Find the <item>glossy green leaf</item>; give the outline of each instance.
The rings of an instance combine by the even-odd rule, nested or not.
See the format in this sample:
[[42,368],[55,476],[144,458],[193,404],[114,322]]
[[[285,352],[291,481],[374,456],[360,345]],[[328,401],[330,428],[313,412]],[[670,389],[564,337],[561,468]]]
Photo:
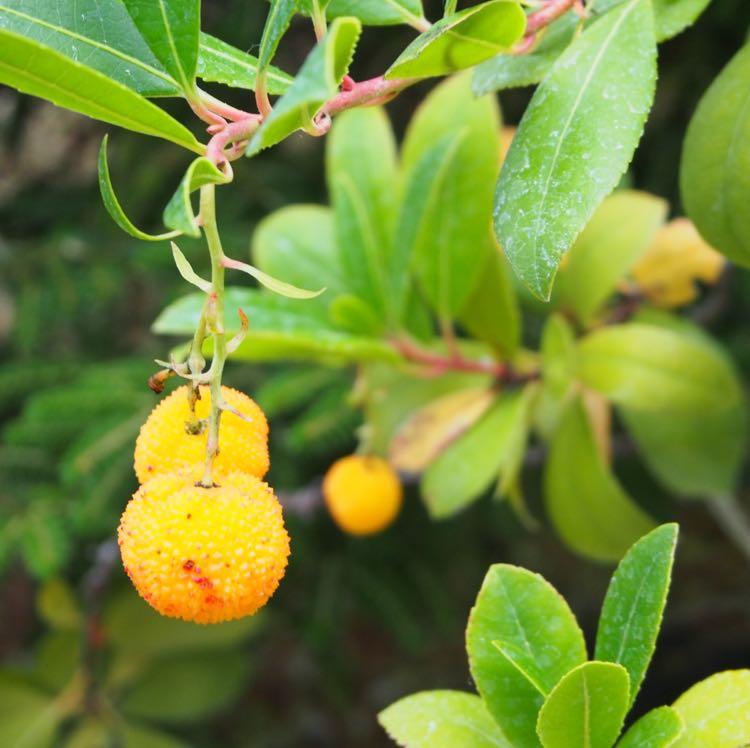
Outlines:
[[165,225],[169,228],[192,237],[200,237],[201,233],[191,200],[191,194],[206,185],[227,183],[230,179],[214,163],[205,157],[199,157],[190,164],[175,193],[164,210],[163,219]]
[[337,117],[329,137],[326,155],[327,179],[333,206],[338,259],[346,290],[361,298],[382,318],[394,318],[392,291],[394,270],[389,273],[393,227],[396,209],[399,201],[396,148],[395,139],[387,116],[381,108],[352,109]]
[[[197,76],[204,81],[223,84],[231,87],[250,90],[255,90],[258,66],[257,58],[242,51],[219,39],[202,32],[200,36],[200,43]],[[284,94],[289,87],[293,78],[277,68],[271,66],[266,69],[267,90],[271,94]]]
[[[655,25],[657,41],[662,42],[675,36],[689,26],[692,25],[712,0],[652,0],[655,19]],[[597,0],[594,11],[601,15],[625,0]]]
[[565,263],[558,276],[553,295],[555,305],[574,312],[577,318],[584,324],[590,323],[603,304],[615,290],[617,285],[648,247],[657,231],[666,218],[668,207],[666,201],[642,192],[623,190],[615,193],[602,203],[566,255]]
[[403,146],[405,193],[395,235],[393,267],[390,277],[393,284],[402,279],[397,290],[397,308],[403,309],[407,290],[403,269],[411,262],[422,290],[432,306],[443,319],[453,319],[464,307],[486,265],[487,258],[497,251],[488,229],[493,187],[498,168],[500,118],[496,103],[491,96],[476,100],[471,93],[469,75],[463,74],[441,84],[429,95],[410,123]]
[[746,44],[736,55],[716,79],[703,97],[690,124],[684,144],[680,180],[682,198],[687,212],[706,241],[733,261],[744,266],[750,265],[750,213],[747,208],[750,191],[750,141],[745,135],[750,129],[750,44]]
[[301,129],[314,129],[314,118],[324,103],[337,93],[339,84],[348,70],[361,30],[360,22],[352,17],[334,20],[325,36],[308,56],[290,88],[276,104],[271,115],[266,118],[249,143],[246,153],[249,157],[279,142],[295,131]]
[[478,65],[474,71],[473,84],[474,93],[479,96],[498,90],[535,84],[541,81],[559,56],[573,40],[580,19],[573,13],[569,12],[548,27],[544,32],[539,41],[531,51],[525,54],[500,54]]
[[86,66],[94,69],[145,96],[175,96],[180,94],[179,86],[160,64],[144,41],[121,2],[117,0],[78,0],[74,3],[66,3],[55,0],[4,0],[0,5],[0,27],[41,43]]
[[611,748],[619,735],[628,709],[628,674],[624,668],[616,664],[592,661],[582,664],[564,676],[547,698],[539,714],[537,730],[544,748]]
[[512,748],[511,743],[506,739],[479,697],[469,693],[445,690],[420,692],[403,698],[380,713],[377,719],[388,734],[397,744],[411,748],[484,748]]
[[750,742],[750,670],[737,670],[718,673],[695,685],[677,699],[673,706],[683,719],[685,726],[685,733],[673,744],[673,748],[740,748]]
[[52,748],[58,724],[64,718],[52,697],[7,674],[0,672],[0,745],[11,747],[34,748]]
[[440,19],[408,46],[386,72],[386,78],[418,78],[445,75],[471,67],[511,48],[523,35],[526,23],[525,16],[520,5],[512,0],[491,0]]
[[105,135],[100,148],[98,158],[98,182],[103,203],[110,216],[122,230],[134,237],[144,241],[164,241],[178,236],[180,232],[176,231],[155,235],[147,234],[136,227],[129,219],[122,208],[112,186],[107,156],[108,135]]
[[123,0],[125,6],[142,36],[156,57],[189,97],[194,95],[199,44],[201,5],[200,0]]
[[[406,23],[418,27],[429,24],[424,18],[421,0],[330,0],[326,5],[326,14],[329,19],[344,16],[355,16],[365,25],[389,25]],[[300,4],[309,14],[310,0],[300,0]]]
[[[290,359],[334,362],[380,360],[394,362],[399,358],[392,347],[382,340],[351,335],[331,327],[319,306],[277,296],[270,296],[252,289],[229,288],[226,295],[227,334],[239,332],[239,316],[237,310],[242,308],[250,320],[250,329],[245,339],[234,355],[235,359],[261,361]],[[154,332],[161,334],[191,336],[198,322],[205,297],[199,293],[180,299],[163,311],[154,324]]]
[[682,719],[677,711],[671,707],[664,706],[652,710],[642,717],[628,729],[622,738],[617,744],[617,748],[672,748],[685,729]]
[[540,85],[525,113],[504,164],[497,189],[495,205],[495,231],[518,276],[536,296],[548,300],[559,262],[605,196],[613,190],[629,163],[641,135],[654,93],[656,73],[656,49],[650,0],[628,0],[593,24],[566,49]]
[[553,587],[540,576],[522,568],[499,564],[490,567],[470,614],[467,630],[467,648],[472,677],[487,707],[515,748],[536,748],[539,744],[536,732],[537,715],[546,695],[565,674],[586,660],[586,649],[582,633],[566,602]]
[[448,517],[463,509],[487,490],[511,458],[518,439],[519,432],[525,433],[528,400],[521,391],[511,391],[500,395],[494,405],[470,428],[461,436],[449,445],[426,470],[421,481],[421,491],[431,516],[438,518]]
[[271,8],[267,17],[261,41],[258,59],[259,68],[264,71],[268,68],[275,54],[281,40],[288,28],[293,17],[297,11],[297,0],[271,0]]
[[578,399],[567,407],[553,436],[544,477],[546,505],[551,520],[564,541],[578,553],[601,561],[614,561],[620,558],[635,541],[653,528],[653,522],[628,496],[603,460],[597,447],[592,428],[582,403]]
[[666,524],[657,528],[636,542],[623,558],[613,576],[606,595],[599,623],[595,652],[596,659],[621,664],[626,668],[630,677],[630,696],[628,704],[632,705],[640,688],[655,648],[669,589],[678,533],[677,524]]
[[0,82],[15,88],[24,93],[45,99],[57,105],[127,129],[168,140],[200,154],[204,148],[186,128],[162,110],[129,88],[102,74],[34,41],[0,28]]
[[578,346],[578,376],[588,386],[598,391],[618,405],[646,411],[679,411],[696,413],[706,409],[723,409],[737,406],[741,401],[741,391],[734,371],[726,356],[712,343],[688,332],[634,322],[595,331],[583,339]]

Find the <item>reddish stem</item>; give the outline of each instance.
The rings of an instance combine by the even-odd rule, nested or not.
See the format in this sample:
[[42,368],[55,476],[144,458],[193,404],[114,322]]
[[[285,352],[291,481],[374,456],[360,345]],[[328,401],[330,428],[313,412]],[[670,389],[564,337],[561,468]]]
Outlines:
[[572,8],[576,4],[576,0],[550,0],[540,9],[532,13],[527,16],[526,36],[531,35],[558,19]]
[[206,157],[220,168],[230,160],[234,160],[242,154],[235,149],[228,153],[225,150],[228,145],[239,142],[248,140],[261,124],[262,118],[259,114],[246,115],[244,119],[229,123],[212,137],[206,149]]
[[342,91],[327,103],[323,109],[326,114],[333,116],[347,109],[355,107],[372,105],[388,100],[406,88],[418,82],[418,79],[386,79],[383,75],[375,78],[359,82],[347,82]]

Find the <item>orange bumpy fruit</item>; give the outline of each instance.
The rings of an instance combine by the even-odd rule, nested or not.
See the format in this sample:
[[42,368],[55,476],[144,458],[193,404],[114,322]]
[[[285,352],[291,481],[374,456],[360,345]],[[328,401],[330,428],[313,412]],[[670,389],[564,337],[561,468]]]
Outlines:
[[284,575],[290,551],[289,537],[284,525],[281,506],[269,486],[255,477],[244,473],[227,475],[221,486],[206,488],[194,485],[191,479],[174,473],[158,476],[139,488],[125,510],[117,532],[124,568],[140,595],[161,614],[199,623],[215,623],[252,615],[269,600]]
[[[141,429],[135,448],[135,472],[141,484],[156,475],[179,472],[200,476],[206,458],[207,428],[199,433],[189,433],[188,424],[208,418],[211,400],[209,387],[200,387],[201,397],[196,403],[194,417],[189,410],[187,386],[182,386],[161,401],[152,412]],[[237,415],[226,411],[222,414],[220,429],[220,452],[214,461],[214,475],[217,479],[233,472],[241,472],[263,478],[269,467],[268,440],[268,423],[262,410],[251,398],[233,388],[221,387],[225,400],[250,420],[244,420]]]
[[400,511],[403,496],[401,484],[397,474],[387,462],[379,457],[353,455],[341,459],[334,463],[326,474],[323,484],[323,492],[326,504],[335,522],[345,531],[354,535],[365,535],[377,533],[391,524]]

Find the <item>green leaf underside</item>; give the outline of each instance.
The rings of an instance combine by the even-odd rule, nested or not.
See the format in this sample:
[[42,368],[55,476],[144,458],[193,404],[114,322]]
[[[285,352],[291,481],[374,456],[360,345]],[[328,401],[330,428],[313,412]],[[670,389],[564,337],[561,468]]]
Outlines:
[[[549,692],[563,675],[586,660],[586,649],[581,630],[563,598],[542,577],[527,570],[507,565],[493,565],[488,571],[470,615],[467,630],[467,648],[472,676],[487,707],[515,748],[537,748],[536,721],[545,693]],[[512,657],[503,656],[503,651],[510,653]]]
[[145,96],[176,96],[180,93],[178,84],[163,68],[143,40],[124,7],[118,0],[79,0],[75,3],[66,3],[55,0],[6,0],[0,4],[0,27],[37,41],[82,64],[94,69]]
[[733,261],[744,266],[750,266],[750,212],[747,208],[750,191],[750,140],[746,137],[750,127],[750,44],[746,44],[715,80],[702,99],[688,129],[683,151],[680,180],[681,192],[687,213],[707,241]]
[[185,94],[189,96],[194,94],[199,45],[201,0],[123,0],[125,6],[142,36],[156,57],[178,83]]
[[415,39],[402,53],[386,72],[386,78],[425,77],[444,75],[473,66],[508,49],[523,36],[526,22],[524,13],[519,5],[511,0],[493,0],[468,8],[438,21],[428,30]]
[[199,238],[201,234],[191,201],[191,194],[204,186],[211,184],[222,184],[228,182],[228,177],[211,161],[204,157],[199,157],[191,163],[175,193],[164,210],[163,219],[165,225],[169,228],[192,237]]
[[525,113],[505,161],[497,187],[494,217],[496,234],[520,279],[540,298],[548,300],[558,264],[603,198],[613,189],[629,163],[641,134],[654,95],[656,71],[656,46],[649,0],[629,0],[592,25],[565,50],[536,92]]
[[611,580],[604,603],[598,629],[595,652],[596,659],[620,664],[626,668],[630,677],[630,698],[628,704],[632,706],[643,680],[655,648],[669,589],[678,531],[677,525],[667,524],[657,528],[635,543],[621,561]]
[[389,735],[397,744],[411,748],[510,748],[512,744],[507,741],[478,696],[457,691],[425,691],[403,698],[380,713],[377,719]]
[[352,59],[361,28],[359,21],[352,17],[334,20],[325,36],[308,56],[290,88],[276,104],[273,111],[256,132],[249,144],[246,153],[249,157],[279,142],[297,130],[312,127],[314,117],[325,102],[335,95]]
[[547,698],[539,714],[537,730],[544,748],[611,748],[620,733],[628,708],[628,676],[625,669],[616,664],[592,661],[582,664],[564,676]]
[[[388,344],[380,340],[356,336],[331,328],[320,307],[274,295],[265,294],[253,289],[229,288],[226,294],[227,333],[239,332],[238,308],[242,308],[250,320],[250,329],[244,342],[233,355],[240,360],[264,361],[288,359],[338,362],[353,361],[397,361],[398,357]],[[182,298],[163,311],[152,328],[160,334],[191,336],[198,322],[205,297],[198,293]]]
[[[344,16],[356,16],[364,25],[389,25],[405,23],[417,23],[424,22],[421,0],[332,0],[327,4],[326,11],[327,18],[334,18]],[[301,0],[301,6],[309,12],[310,0]]]
[[620,558],[635,541],[653,528],[653,522],[628,496],[603,460],[596,445],[593,431],[586,412],[579,399],[567,406],[553,437],[544,477],[546,506],[552,522],[565,542],[578,553],[602,561],[614,561]]
[[163,241],[177,236],[180,232],[170,232],[157,235],[147,234],[136,227],[128,218],[121,206],[112,186],[107,156],[108,136],[104,136],[99,152],[98,161],[98,180],[103,203],[110,216],[121,229],[132,236],[144,241]]
[[67,109],[134,131],[168,140],[187,149],[201,153],[204,148],[186,128],[166,113],[131,89],[104,75],[34,41],[0,28],[0,82],[13,87],[24,93],[42,98]]
[[297,0],[272,0],[271,8],[266,20],[259,50],[258,61],[260,69],[264,71],[268,68],[275,54],[279,44],[297,10]]
[[676,710],[668,706],[663,706],[650,711],[630,727],[622,738],[617,744],[617,748],[672,748],[683,732],[684,728],[682,719]]

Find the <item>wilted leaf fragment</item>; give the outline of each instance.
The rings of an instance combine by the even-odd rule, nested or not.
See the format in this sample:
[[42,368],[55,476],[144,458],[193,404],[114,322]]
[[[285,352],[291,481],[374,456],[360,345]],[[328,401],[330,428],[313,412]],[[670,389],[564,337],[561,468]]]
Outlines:
[[652,710],[642,717],[629,728],[623,737],[617,744],[617,748],[672,748],[684,730],[684,724],[679,714],[673,707],[664,706]]

